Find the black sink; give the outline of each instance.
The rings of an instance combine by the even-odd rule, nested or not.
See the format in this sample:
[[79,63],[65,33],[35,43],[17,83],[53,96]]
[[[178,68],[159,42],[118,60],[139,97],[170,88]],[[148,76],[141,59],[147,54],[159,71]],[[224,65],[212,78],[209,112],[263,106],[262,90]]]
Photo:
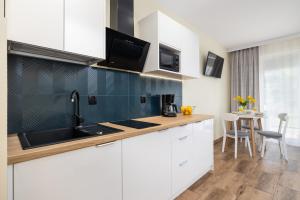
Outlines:
[[111,134],[123,131],[123,130],[118,129],[102,125],[98,125],[83,126],[85,127],[75,128],[68,128],[51,130],[31,132],[19,133],[18,136],[20,140],[23,150],[33,148],[50,145],[75,140],[98,136]]

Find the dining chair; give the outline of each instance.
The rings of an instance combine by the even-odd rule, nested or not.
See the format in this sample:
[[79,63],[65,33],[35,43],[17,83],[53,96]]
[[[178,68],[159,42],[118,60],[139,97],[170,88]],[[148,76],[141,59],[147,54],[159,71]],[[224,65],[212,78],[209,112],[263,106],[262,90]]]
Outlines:
[[286,144],[285,137],[288,124],[288,114],[286,113],[282,113],[278,115],[278,117],[280,120],[278,131],[257,131],[258,134],[261,135],[262,139],[262,146],[261,153],[261,157],[264,157],[264,155],[266,148],[266,142],[269,140],[278,140],[279,148],[281,156],[283,156],[287,161],[288,159]]
[[[261,145],[260,147],[261,141],[259,137],[257,137],[257,131],[261,130],[258,125],[254,125],[254,137],[255,143],[259,145],[259,148],[258,148],[260,152],[261,147]],[[241,126],[242,129],[249,130],[249,132],[251,128],[250,127],[248,124],[245,124]],[[246,146],[246,142],[245,140],[245,144]],[[242,142],[242,137],[241,140]]]
[[[223,116],[223,131],[224,129],[223,139],[222,152],[224,152],[226,143],[226,138],[229,137],[234,139],[235,141],[234,149],[235,151],[234,157],[236,160],[237,156],[237,148],[238,140],[239,138],[243,138],[246,140],[250,156],[251,157],[252,157],[252,153],[250,143],[249,137],[250,133],[247,131],[237,130],[237,122],[239,118],[239,116],[235,114],[229,113],[225,113]],[[227,130],[226,125],[229,122],[233,123],[233,130]]]

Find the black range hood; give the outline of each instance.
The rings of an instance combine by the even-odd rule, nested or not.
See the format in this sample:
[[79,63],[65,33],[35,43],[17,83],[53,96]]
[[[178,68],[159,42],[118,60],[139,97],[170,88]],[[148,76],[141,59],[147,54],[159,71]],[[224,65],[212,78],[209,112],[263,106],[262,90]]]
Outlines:
[[121,69],[126,70],[142,72],[147,56],[150,45],[150,43],[134,37],[133,35],[134,31],[133,18],[133,0],[110,0],[111,28],[106,28],[106,60],[98,63],[98,65]]
[[126,70],[142,72],[150,45],[150,43],[144,41],[125,34],[106,27],[106,59],[98,64],[100,65],[115,68]]

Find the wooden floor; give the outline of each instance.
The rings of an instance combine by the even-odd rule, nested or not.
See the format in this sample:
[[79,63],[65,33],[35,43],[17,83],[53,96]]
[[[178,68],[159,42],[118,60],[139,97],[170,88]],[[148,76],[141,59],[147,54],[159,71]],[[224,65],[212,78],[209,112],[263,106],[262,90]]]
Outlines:
[[254,159],[250,158],[247,150],[243,144],[239,143],[238,159],[234,160],[233,149],[233,144],[228,144],[223,155],[221,152],[221,143],[215,144],[215,169],[212,173],[208,174],[202,178],[177,198],[177,200],[273,200],[300,200],[300,148],[288,146],[289,161],[287,163],[280,158],[278,144],[271,143],[267,143],[267,150],[264,158],[263,159],[258,156]]

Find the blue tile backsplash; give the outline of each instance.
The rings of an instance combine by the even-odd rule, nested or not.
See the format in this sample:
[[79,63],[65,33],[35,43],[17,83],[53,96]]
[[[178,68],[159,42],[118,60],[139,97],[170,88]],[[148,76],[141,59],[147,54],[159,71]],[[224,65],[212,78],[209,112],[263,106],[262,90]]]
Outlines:
[[[66,63],[46,60],[15,55],[8,55],[8,133],[12,133],[26,131],[51,129],[68,127],[72,126],[72,111],[73,107],[70,101],[70,93],[75,89],[79,91],[80,95],[80,111],[86,123],[113,121],[143,117],[160,115],[160,94],[175,94],[175,102],[179,107],[182,102],[182,83],[177,81],[139,76],[139,74],[124,72]],[[97,96],[97,105],[88,105],[88,95]],[[140,96],[146,96],[146,103],[140,103]]]

